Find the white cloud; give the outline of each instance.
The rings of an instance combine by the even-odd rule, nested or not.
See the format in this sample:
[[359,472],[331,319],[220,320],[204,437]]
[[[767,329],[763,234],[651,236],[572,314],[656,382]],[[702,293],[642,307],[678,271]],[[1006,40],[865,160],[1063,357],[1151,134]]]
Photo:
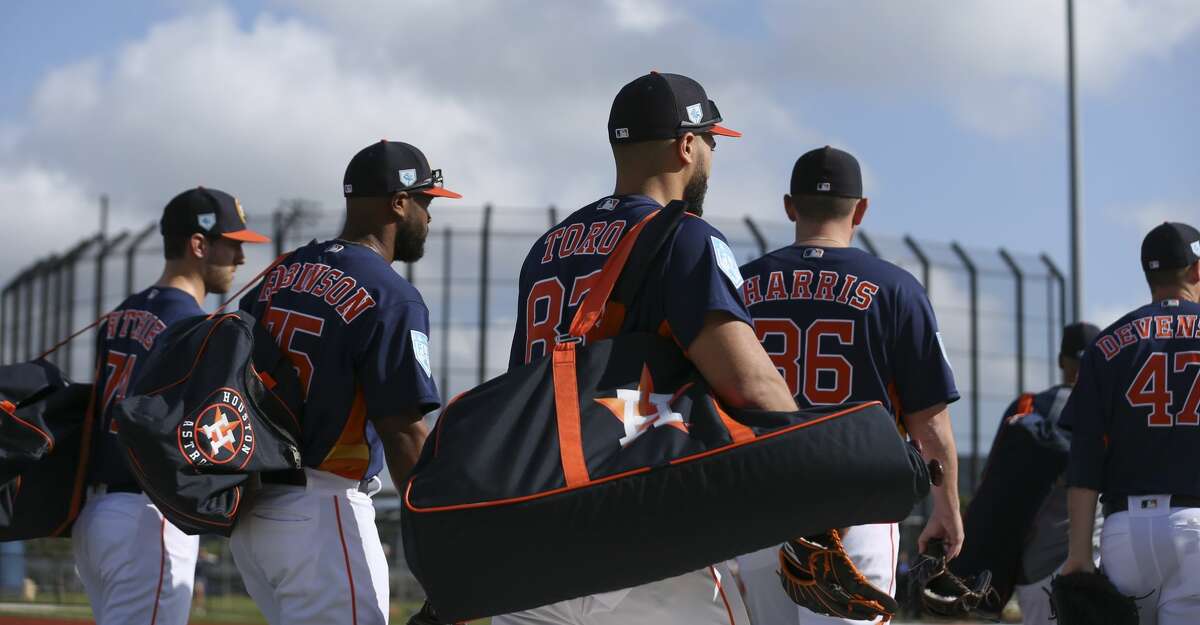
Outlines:
[[98,198],[89,194],[67,175],[29,164],[0,168],[0,212],[6,216],[6,229],[9,235],[4,237],[4,248],[0,253],[0,275],[6,282],[9,275],[39,258],[54,252],[61,252],[77,241],[76,229],[80,223],[93,228],[99,227]]

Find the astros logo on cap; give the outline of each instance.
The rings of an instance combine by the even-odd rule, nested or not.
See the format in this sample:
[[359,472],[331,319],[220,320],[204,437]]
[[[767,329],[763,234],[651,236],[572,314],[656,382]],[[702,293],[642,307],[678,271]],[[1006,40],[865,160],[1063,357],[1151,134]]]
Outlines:
[[254,453],[254,437],[248,418],[245,400],[237,390],[223,387],[211,395],[195,418],[182,420],[178,428],[179,449],[191,465],[196,466],[235,464],[239,469],[245,466]]

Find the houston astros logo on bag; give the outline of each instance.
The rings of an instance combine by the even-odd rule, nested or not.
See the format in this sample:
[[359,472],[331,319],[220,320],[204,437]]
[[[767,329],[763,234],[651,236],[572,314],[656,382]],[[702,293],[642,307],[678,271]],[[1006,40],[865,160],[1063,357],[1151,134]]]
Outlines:
[[243,467],[253,455],[254,441],[252,429],[248,419],[245,401],[239,392],[230,388],[222,388],[213,393],[205,402],[195,418],[183,420],[178,427],[179,449],[189,463],[196,466],[235,464],[238,468]]

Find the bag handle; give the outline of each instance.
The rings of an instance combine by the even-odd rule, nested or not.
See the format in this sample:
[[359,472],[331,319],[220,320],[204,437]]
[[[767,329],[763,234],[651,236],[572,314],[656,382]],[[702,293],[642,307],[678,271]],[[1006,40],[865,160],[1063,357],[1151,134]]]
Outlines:
[[569,330],[569,336],[578,340],[593,333],[593,338],[616,335],[624,320],[624,316],[645,283],[652,265],[664,245],[676,230],[688,206],[687,201],[673,200],[664,207],[649,214],[636,224],[605,262],[598,283],[591,288],[576,313]]
[[[230,303],[239,297],[284,260],[288,253],[280,256],[257,275],[245,284],[241,289],[221,303],[213,313],[209,315],[210,319],[220,313]],[[109,313],[105,314],[58,342],[42,353],[35,360],[44,359],[76,338],[103,323]]]

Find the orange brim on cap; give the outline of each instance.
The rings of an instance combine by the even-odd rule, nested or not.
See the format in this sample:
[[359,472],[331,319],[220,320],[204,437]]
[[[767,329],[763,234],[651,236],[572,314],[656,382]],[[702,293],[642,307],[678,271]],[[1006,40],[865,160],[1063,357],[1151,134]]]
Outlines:
[[708,129],[711,134],[736,138],[738,137],[742,137],[742,133],[737,131],[726,128],[717,124],[715,124]]
[[432,196],[441,197],[452,199],[462,199],[462,195],[442,187],[428,187],[417,191],[417,192]]
[[248,243],[266,243],[271,241],[271,239],[261,234],[248,229],[245,229],[237,231],[222,233],[223,237],[233,240]]

